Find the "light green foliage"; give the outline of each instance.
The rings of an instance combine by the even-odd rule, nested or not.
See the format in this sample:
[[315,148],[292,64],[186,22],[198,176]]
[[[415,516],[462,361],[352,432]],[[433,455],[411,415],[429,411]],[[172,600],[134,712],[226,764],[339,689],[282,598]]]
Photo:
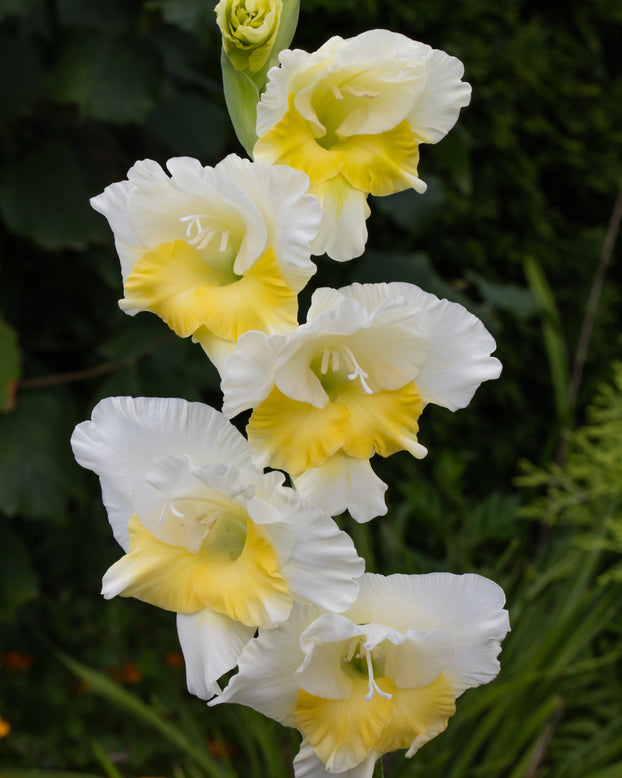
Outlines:
[[600,387],[587,411],[586,424],[578,430],[567,434],[567,458],[563,466],[553,465],[544,470],[525,465],[525,475],[519,480],[522,485],[537,489],[540,494],[525,511],[525,515],[544,522],[548,525],[561,524],[570,525],[578,529],[578,542],[588,550],[610,552],[611,566],[598,578],[601,583],[615,582],[622,583],[622,363],[614,363],[612,381]]

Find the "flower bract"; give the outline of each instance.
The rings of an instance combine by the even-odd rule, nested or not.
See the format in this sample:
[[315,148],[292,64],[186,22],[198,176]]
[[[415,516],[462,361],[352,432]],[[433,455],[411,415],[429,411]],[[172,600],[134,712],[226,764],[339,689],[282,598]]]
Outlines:
[[323,216],[318,235],[313,244],[315,254],[326,253],[335,260],[343,261],[361,255],[367,238],[365,221],[369,213],[367,194],[388,195],[411,187],[422,193],[427,187],[418,174],[419,144],[439,142],[454,125],[461,109],[470,102],[470,86],[461,80],[464,66],[458,59],[394,32],[376,29],[346,40],[334,36],[313,54],[298,50],[284,50],[279,54],[280,68],[270,70],[267,87],[257,108],[257,141],[253,154],[255,159],[290,165],[308,173],[312,193],[322,202]]
[[131,316],[146,309],[158,315],[181,337],[193,336],[203,347],[217,367],[234,348],[236,340],[244,331],[285,332],[297,326],[297,296],[316,269],[310,258],[310,242],[316,235],[320,217],[320,205],[308,192],[308,179],[302,172],[283,166],[258,165],[231,154],[212,169],[189,157],[168,160],[169,177],[154,160],[139,161],[128,171],[128,180],[113,184],[90,202],[95,209],[106,216],[115,235],[115,243],[121,262],[124,294],[119,306]]
[[490,681],[498,674],[500,643],[510,628],[503,590],[493,582],[474,573],[460,576],[444,573],[422,575],[363,575],[358,599],[344,614],[324,613],[316,607],[297,606],[286,624],[249,642],[239,658],[239,672],[213,704],[237,701],[302,732],[302,747],[294,762],[295,778],[321,778],[328,773],[357,778],[370,778],[375,760],[384,753],[404,748],[411,757],[420,747],[445,729],[455,710],[455,701],[465,690]]
[[372,472],[369,460],[376,453],[384,457],[405,449],[419,459],[428,452],[418,441],[419,418],[426,403],[434,403],[453,410],[467,406],[480,382],[498,377],[502,365],[491,355],[496,343],[478,319],[461,306],[435,297],[408,283],[385,284],[356,284],[336,290],[324,288],[315,291],[305,324],[288,334],[268,336],[257,332],[245,333],[238,342],[238,350],[226,360],[222,385],[225,398],[223,409],[230,417],[249,407],[253,409],[246,431],[254,458],[259,467],[269,466],[287,471],[303,494],[333,516],[347,509],[360,522],[386,512],[384,501],[385,484]]
[[283,8],[282,0],[220,0],[215,9],[218,25],[222,34],[223,47],[235,69],[254,73],[262,67],[268,58],[277,35],[281,15]]
[[331,519],[288,487],[284,487],[282,473],[263,474],[253,466],[246,441],[222,414],[205,405],[170,399],[117,397],[101,401],[93,411],[92,420],[79,424],[71,440],[77,462],[98,474],[113,533],[126,553],[104,574],[102,592],[106,598],[129,595],[178,614],[178,628],[188,667],[190,689],[201,696],[211,696],[216,679],[235,664],[239,652],[258,627],[271,628],[288,618],[294,600],[313,601],[338,612],[347,608],[356,596],[363,565],[350,539]]

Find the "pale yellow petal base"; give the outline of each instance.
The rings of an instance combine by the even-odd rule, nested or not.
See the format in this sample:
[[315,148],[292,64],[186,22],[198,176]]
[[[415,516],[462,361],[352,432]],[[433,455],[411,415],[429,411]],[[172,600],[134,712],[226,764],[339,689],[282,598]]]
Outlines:
[[317,697],[301,690],[298,696],[295,713],[298,727],[329,771],[340,772],[353,768],[372,753],[380,754],[399,749],[409,748],[418,738],[422,743],[446,729],[449,717],[455,712],[455,701],[453,689],[441,675],[433,684],[420,689],[399,689],[386,678],[375,678],[376,682],[383,691],[393,695],[388,700],[376,693],[367,702],[368,684],[366,678],[354,679],[351,696],[343,699],[328,699]]
[[156,539],[134,515],[129,523],[129,552],[108,570],[103,581],[103,594],[109,597],[118,594],[125,597],[133,597],[161,608],[179,613],[193,613],[207,607],[247,625],[271,626],[277,613],[283,619],[291,608],[292,600],[287,584],[280,573],[276,552],[261,530],[250,521],[246,522],[244,545],[236,558],[219,548],[210,548],[209,533],[198,553],[192,553],[183,547],[171,546]]
[[147,310],[159,315],[180,338],[194,335],[199,342],[205,333],[233,343],[246,331],[255,330],[272,333],[289,331],[297,326],[297,296],[287,284],[279,267],[274,250],[270,248],[241,278],[210,266],[196,249],[183,241],[173,241],[146,252],[137,262],[125,282],[125,298],[119,303],[125,311]]

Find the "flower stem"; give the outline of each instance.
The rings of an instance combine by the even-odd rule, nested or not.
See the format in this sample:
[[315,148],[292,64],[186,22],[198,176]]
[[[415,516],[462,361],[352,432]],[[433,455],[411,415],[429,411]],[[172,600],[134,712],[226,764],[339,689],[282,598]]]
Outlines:
[[375,764],[373,773],[372,778],[384,778],[383,760],[381,755],[377,760]]

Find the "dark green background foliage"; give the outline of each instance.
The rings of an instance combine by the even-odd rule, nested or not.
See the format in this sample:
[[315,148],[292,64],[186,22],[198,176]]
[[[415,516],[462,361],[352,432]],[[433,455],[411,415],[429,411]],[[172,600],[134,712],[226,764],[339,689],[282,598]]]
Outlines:
[[[604,287],[576,404],[568,393],[569,375],[590,288],[622,177],[622,6],[607,0],[548,2],[481,0],[304,0],[295,45],[314,50],[333,34],[349,35],[384,26],[461,57],[474,95],[454,131],[438,146],[422,148],[420,172],[430,189],[423,197],[410,192],[373,201],[367,254],[344,266],[320,258],[315,284],[339,286],[354,281],[406,280],[463,304],[483,319],[497,340],[504,375],[481,388],[470,408],[455,414],[431,406],[423,414],[420,436],[431,452],[423,463],[400,454],[376,466],[390,486],[390,516],[361,527],[343,519],[372,570],[383,572],[474,571],[495,577],[507,590],[514,633],[505,642],[501,677],[493,684],[466,694],[448,731],[407,763],[400,755],[388,760],[387,775],[438,778],[476,776],[616,778],[622,775],[621,496],[622,433],[622,384],[612,379],[612,362],[620,357],[622,278],[618,249]],[[198,347],[176,338],[150,313],[129,319],[115,305],[122,292],[118,262],[106,221],[89,208],[88,198],[124,176],[135,159],[191,155],[213,165],[228,152],[241,152],[227,118],[220,85],[219,44],[212,3],[194,0],[0,0],[0,715],[12,728],[0,742],[0,776],[19,776],[288,776],[297,738],[270,722],[236,707],[208,710],[185,692],[183,668],[176,666],[175,618],[133,600],[102,601],[98,594],[102,574],[121,552],[111,537],[95,477],[75,465],[68,443],[71,431],[101,397],[117,394],[176,396],[220,406],[217,376]],[[585,428],[560,447],[560,435],[584,425],[587,411],[602,381],[609,382]],[[521,459],[533,463],[520,484]]]

